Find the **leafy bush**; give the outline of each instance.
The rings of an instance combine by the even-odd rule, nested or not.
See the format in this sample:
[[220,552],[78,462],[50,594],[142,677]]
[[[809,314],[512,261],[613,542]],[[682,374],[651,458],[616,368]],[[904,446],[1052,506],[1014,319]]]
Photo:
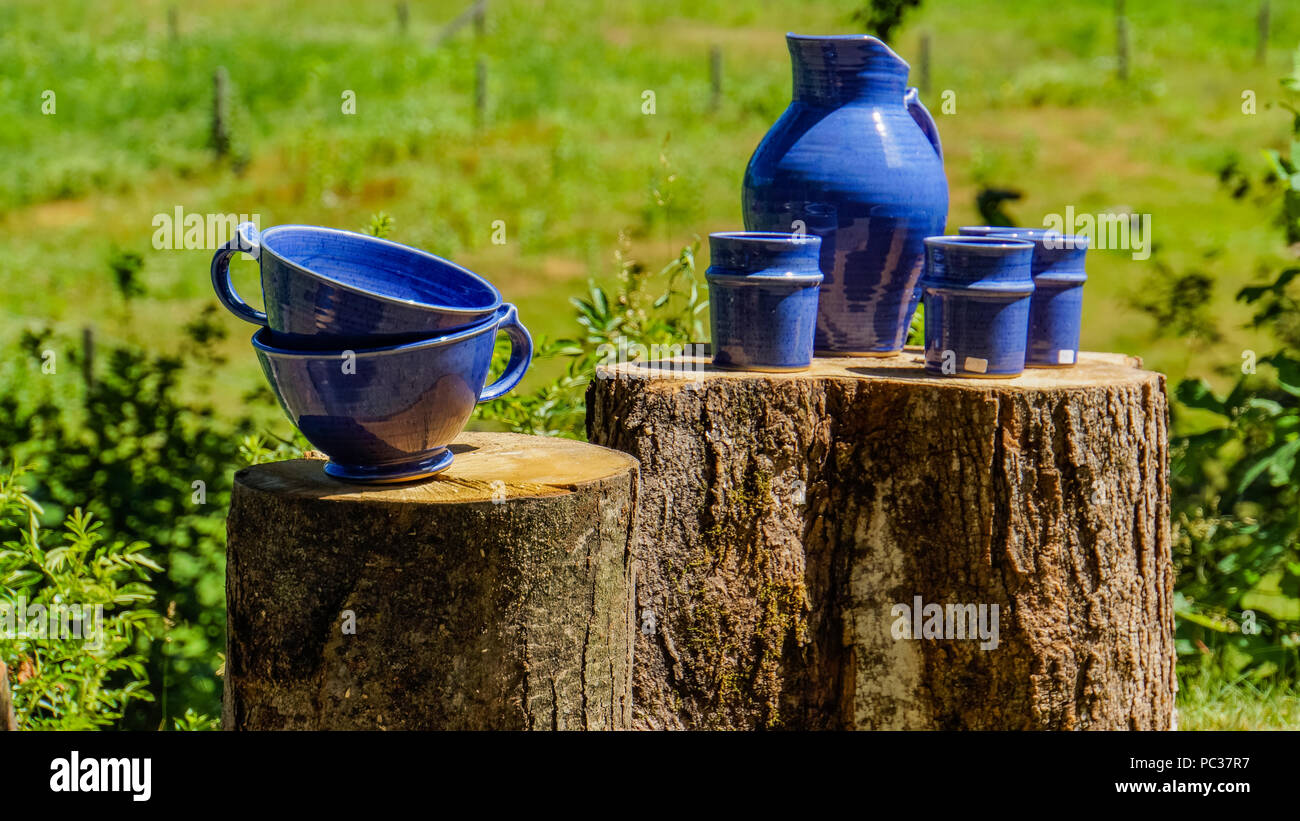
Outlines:
[[224,522],[234,469],[244,460],[241,450],[254,428],[247,418],[221,422],[209,405],[182,401],[179,387],[184,374],[208,370],[211,340],[222,333],[209,311],[190,324],[185,342],[163,355],[124,344],[99,344],[89,383],[64,372],[42,373],[40,363],[66,361],[85,366],[80,346],[47,330],[23,335],[21,357],[9,358],[11,371],[0,380],[0,454],[32,467],[30,496],[45,508],[44,524],[53,524],[78,505],[92,511],[111,534],[152,544],[163,573],[154,579],[159,608],[167,610],[166,640],[150,645],[146,668],[158,698],[150,704],[132,702],[123,723],[128,728],[170,727],[170,717],[191,709],[201,715],[219,715],[221,690],[216,674],[224,644]]
[[[1173,441],[1171,480],[1176,554],[1179,560],[1177,641],[1180,654],[1192,669],[1209,668],[1216,674],[1244,675],[1253,679],[1300,679],[1300,469],[1300,339],[1294,320],[1298,309],[1295,291],[1300,268],[1287,268],[1265,284],[1242,289],[1237,299],[1254,307],[1253,325],[1272,329],[1281,347],[1256,362],[1265,369],[1257,374],[1252,352],[1244,352],[1242,373],[1226,396],[1218,397],[1203,380],[1186,380],[1177,387],[1174,414],[1185,415],[1189,408],[1209,413],[1214,421],[1206,430]],[[1289,243],[1299,234],[1294,186],[1300,179],[1300,170],[1273,152],[1271,180],[1281,191],[1280,220]],[[1292,122],[1292,156],[1300,157],[1300,116]],[[1300,69],[1283,85],[1300,91]]]
[[[10,667],[16,719],[20,729],[92,729],[116,723],[133,703],[153,701],[146,671],[147,652],[140,641],[158,629],[158,614],[147,607],[155,595],[148,583],[151,573],[163,569],[145,554],[149,546],[142,542],[108,541],[100,531],[104,524],[77,507],[65,519],[62,543],[52,547],[40,524],[42,509],[19,483],[24,472],[14,469],[0,479],[0,602],[11,622],[0,635],[0,658]],[[48,629],[53,623],[44,616],[60,606],[74,606],[79,616],[64,622],[74,629],[50,635]],[[19,610],[33,615],[21,630],[17,621]],[[97,616],[81,607],[100,608]]]
[[[655,272],[629,256],[627,236],[621,235],[616,259],[618,268],[612,292],[591,281],[586,295],[569,299],[576,310],[576,335],[571,338],[537,341],[534,361],[568,360],[563,373],[530,394],[515,392],[482,406],[478,415],[481,420],[502,423],[517,432],[585,439],[585,390],[597,367],[613,353],[633,346],[678,345],[702,340],[705,334],[703,314],[709,303],[694,264],[699,241],[682,248],[677,257]],[[508,346],[501,345],[494,358],[494,372],[501,372],[508,355]]]
[[1203,381],[1183,381],[1175,391],[1181,406],[1212,412],[1219,424],[1204,432],[1182,438],[1174,442],[1171,476],[1176,550],[1180,566],[1176,603],[1180,654],[1189,659],[1218,650],[1215,662],[1232,672],[1243,671],[1254,677],[1296,677],[1300,670],[1300,474],[1295,467],[1300,445],[1300,361],[1284,351],[1260,361],[1276,372],[1272,381],[1243,377],[1226,397],[1217,398]]

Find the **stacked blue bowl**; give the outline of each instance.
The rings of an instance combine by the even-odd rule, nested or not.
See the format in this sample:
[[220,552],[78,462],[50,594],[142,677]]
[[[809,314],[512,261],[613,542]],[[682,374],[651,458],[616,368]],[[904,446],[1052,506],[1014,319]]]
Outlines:
[[[424,251],[367,235],[316,226],[282,225],[260,231],[247,222],[214,256],[210,275],[220,302],[239,317],[262,328],[253,335],[253,346],[281,407],[310,443],[329,457],[324,472],[340,480],[362,483],[408,482],[426,478],[446,469],[454,458],[447,446],[463,429],[476,405],[507,394],[525,374],[532,357],[532,341],[515,310],[489,281],[459,266]],[[240,251],[258,259],[265,311],[254,310],[238,294],[230,281],[229,260]],[[502,375],[489,385],[487,379],[498,332],[508,335],[512,353]]]

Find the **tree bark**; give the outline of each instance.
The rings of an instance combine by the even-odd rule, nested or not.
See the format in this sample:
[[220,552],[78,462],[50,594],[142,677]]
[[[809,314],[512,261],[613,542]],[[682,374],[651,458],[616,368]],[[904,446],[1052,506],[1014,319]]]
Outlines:
[[[590,441],[634,454],[642,465],[638,531],[633,725],[640,728],[969,729],[1167,729],[1174,705],[1173,588],[1167,478],[1167,409],[1163,377],[1120,355],[1084,354],[1074,368],[1033,370],[1011,381],[928,377],[915,350],[890,358],[818,359],[810,372],[778,375],[701,369],[694,384],[681,379],[684,359],[671,366],[632,363],[601,370],[587,392]],[[965,605],[998,606],[998,640],[995,648],[959,629],[938,639],[895,608],[920,604],[971,615]]]
[[8,668],[4,662],[0,660],[0,731],[17,731],[17,724],[8,675]]
[[227,600],[229,612],[224,725],[229,729],[619,729],[629,722],[631,649],[629,540],[632,536],[638,466],[625,454],[569,440],[508,434],[464,434],[453,447],[455,461],[446,472],[422,484],[360,487],[326,477],[319,461],[299,460],[250,467],[237,473],[228,520]]

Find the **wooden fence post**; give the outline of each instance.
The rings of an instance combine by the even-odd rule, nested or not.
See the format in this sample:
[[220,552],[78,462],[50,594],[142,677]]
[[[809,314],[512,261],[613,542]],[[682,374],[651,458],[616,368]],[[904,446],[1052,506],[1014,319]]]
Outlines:
[[82,356],[82,369],[84,382],[88,389],[94,385],[94,358],[95,354],[94,333],[92,326],[84,326],[82,332],[83,351]]
[[1117,76],[1120,81],[1127,81],[1129,76],[1129,51],[1127,22],[1125,12],[1125,0],[1116,0],[1116,24]]
[[480,128],[485,126],[487,118],[488,93],[487,82],[487,64],[485,59],[481,57],[476,61],[475,72],[475,125]]
[[1257,64],[1262,65],[1266,63],[1269,37],[1270,17],[1270,0],[1262,0],[1257,17],[1257,43],[1255,59]]
[[229,80],[228,74],[225,68],[220,66],[215,69],[213,77],[213,91],[211,137],[213,148],[218,158],[223,158],[230,152],[230,140],[227,103]]
[[931,37],[929,33],[922,33],[920,40],[919,75],[919,89],[923,95],[928,95],[931,89]]
[[717,45],[713,45],[710,50],[710,75],[711,87],[710,110],[717,111],[721,106],[723,74],[721,47]]
[[435,47],[444,43],[469,23],[473,23],[477,38],[481,39],[486,33],[487,0],[478,0],[465,9],[443,28],[435,42]]

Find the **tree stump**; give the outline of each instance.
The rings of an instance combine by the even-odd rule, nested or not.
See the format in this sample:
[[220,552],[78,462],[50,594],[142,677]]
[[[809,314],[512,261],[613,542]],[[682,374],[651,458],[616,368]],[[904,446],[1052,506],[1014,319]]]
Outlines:
[[[1174,707],[1173,582],[1167,477],[1167,412],[1164,377],[1121,355],[1084,353],[1073,368],[1032,370],[1010,381],[926,376],[919,353],[911,349],[891,358],[818,358],[809,372],[790,374],[717,371],[700,358],[695,384],[681,378],[690,361],[624,364],[599,371],[588,392],[588,438],[635,455],[641,464],[637,562],[633,726],[643,728],[965,729],[1170,728]],[[993,612],[999,617],[996,643],[977,637],[981,617],[991,633]]]
[[297,460],[250,467],[237,472],[227,526],[228,650],[223,718],[226,729],[619,729],[629,723],[631,646],[629,541],[633,534],[637,465],[628,455],[574,441],[512,434],[464,434],[451,446],[456,458],[449,470],[419,485],[346,485],[326,476],[318,460]]
[[17,731],[17,725],[10,687],[7,666],[4,662],[0,660],[0,731]]

